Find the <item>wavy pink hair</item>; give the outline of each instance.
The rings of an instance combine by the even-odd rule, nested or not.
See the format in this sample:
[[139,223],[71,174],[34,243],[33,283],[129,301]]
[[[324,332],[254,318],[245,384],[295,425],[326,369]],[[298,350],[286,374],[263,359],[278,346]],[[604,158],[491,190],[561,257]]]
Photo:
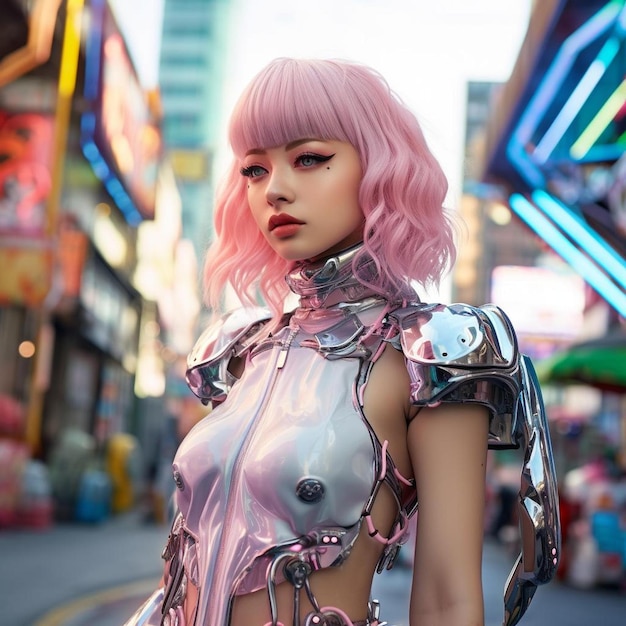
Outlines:
[[423,285],[437,284],[455,258],[452,225],[443,205],[448,185],[442,169],[428,148],[417,119],[391,90],[383,77],[372,69],[355,63],[331,60],[306,60],[281,58],[273,61],[254,78],[236,104],[229,126],[229,137],[235,158],[217,193],[214,212],[216,239],[208,251],[204,268],[207,303],[217,309],[225,286],[229,281],[244,304],[254,304],[260,294],[277,317],[281,312],[288,289],[283,277],[293,263],[278,256],[267,243],[250,214],[246,194],[246,181],[240,172],[243,155],[251,148],[271,148],[305,137],[349,142],[359,153],[363,174],[358,198],[365,218],[363,252],[373,259],[377,268],[377,277],[371,287],[392,300],[414,295],[410,282],[415,281]]

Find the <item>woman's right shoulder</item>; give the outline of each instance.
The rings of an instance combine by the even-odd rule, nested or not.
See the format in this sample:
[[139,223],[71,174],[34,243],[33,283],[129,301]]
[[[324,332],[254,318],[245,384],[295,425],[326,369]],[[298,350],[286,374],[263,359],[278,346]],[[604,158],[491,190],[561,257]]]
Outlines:
[[213,319],[201,334],[188,357],[186,377],[187,383],[193,393],[201,399],[204,404],[220,404],[225,398],[230,388],[236,379],[231,372],[229,367],[233,358],[241,358],[253,345],[253,337],[273,318],[269,309],[261,307],[242,307],[231,311]]

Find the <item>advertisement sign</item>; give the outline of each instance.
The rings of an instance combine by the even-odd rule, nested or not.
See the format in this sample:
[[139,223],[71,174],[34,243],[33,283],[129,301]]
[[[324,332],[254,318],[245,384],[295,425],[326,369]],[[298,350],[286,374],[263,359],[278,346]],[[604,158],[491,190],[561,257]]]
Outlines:
[[47,294],[51,283],[52,263],[52,251],[42,245],[38,247],[10,247],[0,246],[0,306],[15,304],[29,306],[36,306],[42,303]]
[[111,11],[104,0],[96,0],[92,5],[91,33],[89,37],[86,54],[85,97],[90,103],[90,110],[83,115],[81,122],[81,137],[83,152],[130,224],[136,225],[143,219],[152,219],[154,215],[157,172],[161,149],[161,135],[146,92],[142,89],[122,36]]
[[569,339],[576,337],[581,332],[585,303],[585,288],[583,279],[572,272],[558,272],[548,268],[520,266],[498,266],[492,271],[490,300],[505,310],[511,319],[518,334]]
[[27,113],[11,114],[0,110],[0,237],[41,237],[45,236],[46,218],[46,203],[52,184],[52,174],[50,161],[53,133],[53,117],[49,115]]
[[61,0],[32,0],[28,2],[3,2],[2,11],[2,37],[0,41],[0,88],[49,60],[52,48],[57,17]]
[[50,246],[46,239],[46,205],[52,183],[52,176],[50,160],[53,131],[53,117],[49,115],[29,113],[13,114],[0,110],[0,305],[15,304],[34,306],[40,304],[47,295],[51,281],[52,257]]

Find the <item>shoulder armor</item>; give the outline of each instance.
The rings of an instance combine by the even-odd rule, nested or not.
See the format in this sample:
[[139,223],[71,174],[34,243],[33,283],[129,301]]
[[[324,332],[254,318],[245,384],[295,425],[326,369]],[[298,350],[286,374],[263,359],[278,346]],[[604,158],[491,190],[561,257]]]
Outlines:
[[217,404],[224,401],[235,379],[227,369],[232,356],[241,356],[249,347],[245,342],[265,323],[271,318],[270,310],[260,307],[237,309],[224,315],[210,324],[200,336],[187,359],[186,381],[192,392],[206,404],[210,402]]
[[465,305],[418,304],[393,312],[390,317],[398,326],[400,343],[405,355],[411,383],[412,401],[418,405],[436,405],[441,402],[474,402],[486,406],[491,412],[489,443],[491,447],[521,447],[524,454],[517,508],[519,517],[522,549],[507,580],[504,596],[504,626],[515,626],[527,609],[537,588],[555,577],[560,558],[561,540],[557,482],[548,422],[539,385],[531,360],[518,352],[516,337],[509,319],[501,309],[490,304],[478,308]]
[[423,304],[419,303],[393,312],[390,317],[398,324],[401,348],[406,358],[411,382],[411,401],[417,405],[435,405],[441,402],[474,402],[486,405],[492,415],[490,426],[490,446],[495,447],[515,447],[516,416],[521,386],[519,367],[520,358],[515,334],[509,319],[499,307],[491,304],[475,307],[463,304]]

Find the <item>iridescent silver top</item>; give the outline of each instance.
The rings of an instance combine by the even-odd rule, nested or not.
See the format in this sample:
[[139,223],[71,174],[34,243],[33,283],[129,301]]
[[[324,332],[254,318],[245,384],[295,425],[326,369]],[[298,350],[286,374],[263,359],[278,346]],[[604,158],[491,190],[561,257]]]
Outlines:
[[[296,616],[301,589],[307,593],[314,607],[304,624],[352,624],[350,618],[334,607],[319,607],[307,580],[312,571],[341,564],[348,556],[363,523],[367,524],[370,535],[385,545],[378,571],[391,566],[417,504],[413,481],[404,479],[363,415],[362,397],[373,364],[388,343],[404,353],[411,382],[411,402],[421,406],[442,402],[478,402],[491,410],[490,445],[527,449],[521,507],[531,524],[525,526],[531,536],[505,591],[505,625],[515,625],[527,607],[537,585],[548,581],[556,570],[559,540],[555,485],[548,430],[530,362],[518,354],[515,336],[507,317],[496,307],[392,303],[359,283],[351,270],[358,246],[323,262],[296,268],[286,280],[301,299],[300,305],[269,338],[255,339],[270,315],[263,309],[233,312],[205,331],[189,358],[188,382],[193,392],[215,408],[183,440],[173,464],[178,514],[166,550],[166,583],[127,624],[157,624],[156,615],[172,626],[186,626],[182,608],[188,581],[200,588],[195,625],[228,626],[234,597],[266,587],[272,624],[277,624],[274,587],[286,579],[293,585]],[[382,483],[389,485],[397,503],[396,521],[388,538],[374,529],[369,515]],[[227,369],[233,356],[246,360],[239,381]],[[373,609],[369,624],[377,623]],[[292,626],[301,626],[297,616]]]

